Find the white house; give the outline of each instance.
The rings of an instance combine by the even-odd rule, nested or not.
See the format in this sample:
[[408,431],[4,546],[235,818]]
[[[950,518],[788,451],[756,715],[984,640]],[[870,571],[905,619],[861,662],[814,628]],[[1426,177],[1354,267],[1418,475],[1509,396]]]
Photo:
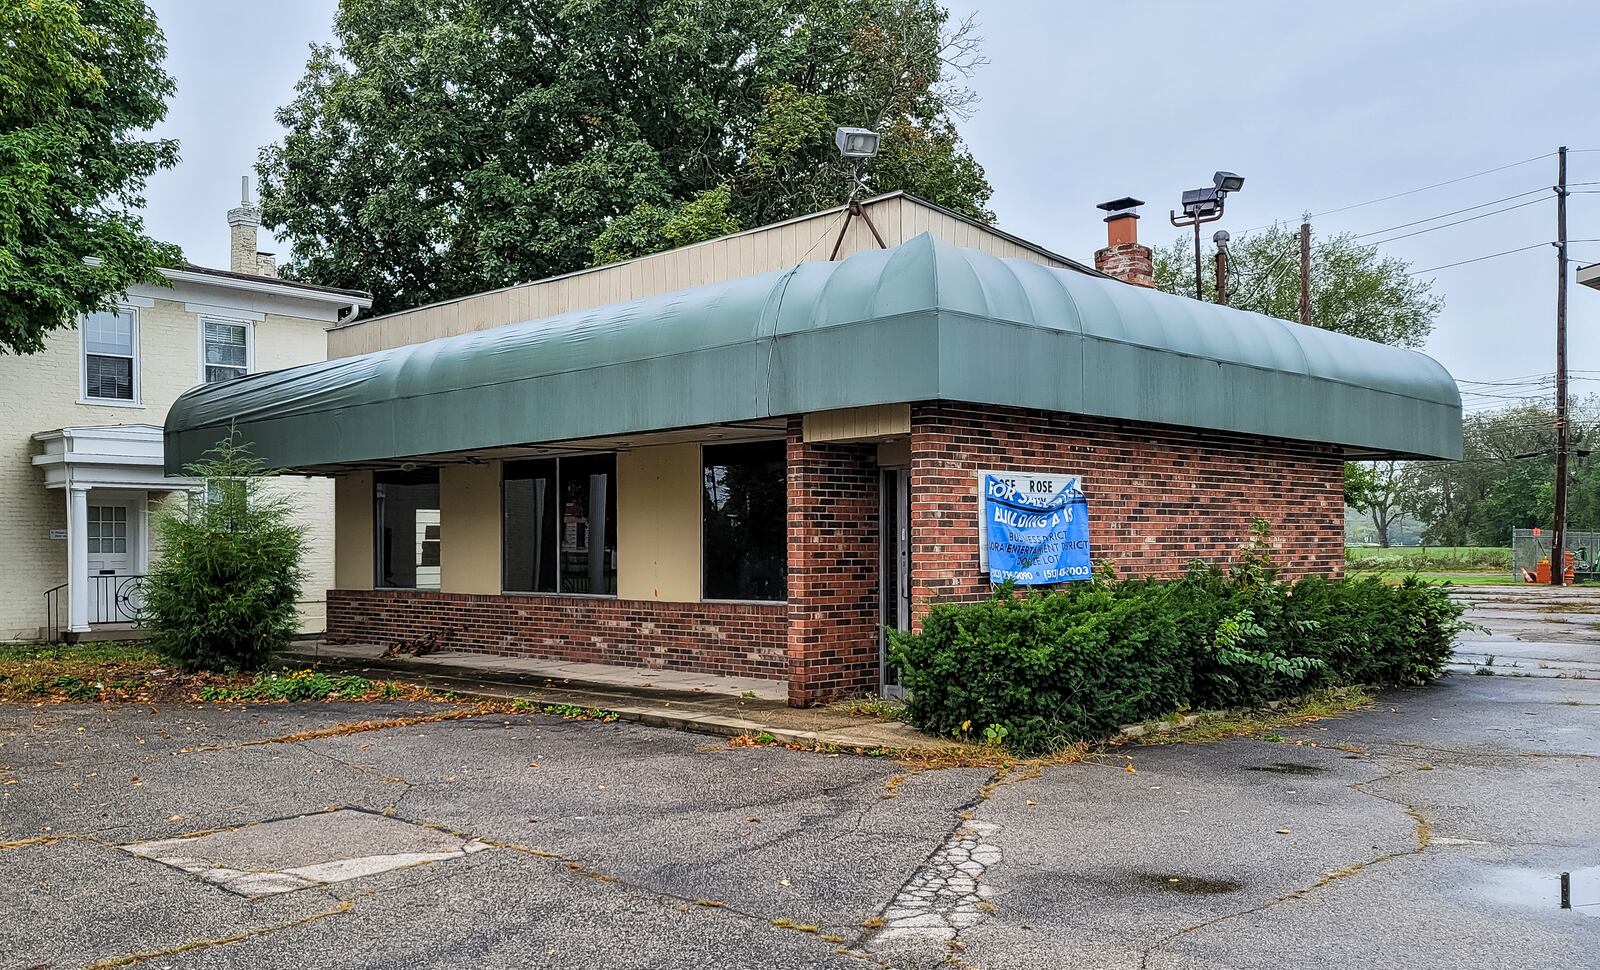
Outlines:
[[[130,626],[152,555],[151,511],[164,499],[195,487],[195,481],[164,477],[162,425],[173,399],[194,385],[326,359],[326,329],[359,314],[372,303],[368,294],[277,279],[272,255],[258,252],[259,211],[246,201],[228,213],[231,267],[226,271],[190,265],[162,272],[170,286],[134,286],[112,311],[95,313],[50,336],[42,353],[25,356],[0,355],[0,614],[0,639],[32,639],[57,633],[69,640],[116,633]],[[288,478],[277,487],[293,489],[298,516],[309,531],[301,627],[308,632],[323,630],[325,590],[333,583],[332,488],[327,481]]]

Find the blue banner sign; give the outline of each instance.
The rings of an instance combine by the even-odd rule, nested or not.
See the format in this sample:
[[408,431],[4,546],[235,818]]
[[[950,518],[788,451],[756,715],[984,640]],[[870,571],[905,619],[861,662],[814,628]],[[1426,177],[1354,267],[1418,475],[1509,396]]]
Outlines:
[[1087,503],[1079,476],[985,472],[982,481],[982,503],[984,550],[991,581],[997,584],[1008,581],[1021,585],[1044,585],[1092,579]]

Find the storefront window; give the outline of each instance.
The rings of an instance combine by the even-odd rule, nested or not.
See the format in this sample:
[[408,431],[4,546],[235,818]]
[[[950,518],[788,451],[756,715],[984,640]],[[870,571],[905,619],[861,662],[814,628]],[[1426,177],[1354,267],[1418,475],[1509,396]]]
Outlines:
[[787,530],[786,458],[784,442],[760,442],[704,447],[703,452],[703,595],[708,599],[783,601],[786,597]]
[[436,590],[440,589],[440,556],[441,528],[438,469],[426,469],[409,472],[380,472],[375,475],[375,497],[374,518],[376,546],[376,585],[380,587]]
[[507,462],[504,467],[503,510],[504,588],[508,591],[608,595],[616,594],[616,494],[615,455],[605,454],[546,460]]

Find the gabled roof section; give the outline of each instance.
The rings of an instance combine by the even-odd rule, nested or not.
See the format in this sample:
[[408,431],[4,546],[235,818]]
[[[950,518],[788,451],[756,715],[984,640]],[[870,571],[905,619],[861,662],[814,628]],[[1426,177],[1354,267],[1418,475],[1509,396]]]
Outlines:
[[654,431],[884,403],[946,400],[1023,407],[1342,445],[1358,453],[1457,459],[1461,449],[1459,393],[1446,369],[1423,354],[1019,259],[1001,259],[922,235],[904,245],[516,324],[195,388],[176,401],[165,425],[169,473],[200,457],[233,423],[274,468],[314,469],[440,453]]

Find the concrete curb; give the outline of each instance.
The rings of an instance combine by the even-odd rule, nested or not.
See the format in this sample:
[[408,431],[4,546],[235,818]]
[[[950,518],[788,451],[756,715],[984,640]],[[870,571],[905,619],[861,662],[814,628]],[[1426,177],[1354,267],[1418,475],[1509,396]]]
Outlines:
[[[768,734],[777,742],[891,753],[947,748],[950,743],[928,736],[926,743],[892,744],[878,738],[845,731],[801,730],[781,727],[762,720],[720,714],[615,703],[620,694],[657,698],[667,701],[706,702],[707,695],[657,688],[635,688],[566,679],[546,686],[547,678],[531,678],[526,683],[511,679],[504,680],[502,689],[483,685],[497,678],[479,675],[452,665],[428,664],[424,661],[374,661],[312,655],[291,649],[276,656],[292,663],[318,663],[341,667],[390,671],[416,682],[446,690],[465,698],[493,701],[535,700],[529,694],[546,693],[601,696],[573,698],[576,706],[591,707],[617,715],[618,720],[724,738]],[[773,702],[747,701],[753,705],[771,710],[789,710]],[[559,699],[550,701],[550,706],[562,706]]]

